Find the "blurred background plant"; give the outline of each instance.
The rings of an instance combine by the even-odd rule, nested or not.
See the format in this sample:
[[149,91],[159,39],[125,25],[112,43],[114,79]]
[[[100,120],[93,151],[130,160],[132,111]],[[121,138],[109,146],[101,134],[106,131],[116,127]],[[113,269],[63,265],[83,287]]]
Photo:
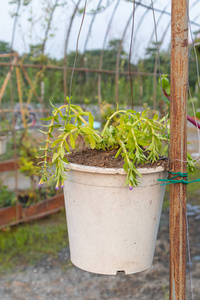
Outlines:
[[16,202],[17,199],[14,191],[10,191],[6,185],[0,180],[0,208],[3,208],[9,206],[13,206],[17,203]]

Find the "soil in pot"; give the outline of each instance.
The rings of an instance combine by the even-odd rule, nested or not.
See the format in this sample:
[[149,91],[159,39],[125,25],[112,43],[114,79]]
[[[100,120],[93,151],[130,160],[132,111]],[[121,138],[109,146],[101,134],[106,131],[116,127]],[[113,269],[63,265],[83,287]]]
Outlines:
[[[108,151],[93,149],[86,149],[78,151],[73,151],[72,153],[67,156],[67,158],[71,163],[83,165],[100,167],[111,168],[123,168],[124,162],[124,161],[120,154],[117,158],[115,158],[116,152],[117,154],[118,149],[106,150]],[[159,160],[151,164],[152,163],[147,163],[143,165],[139,164],[136,166],[139,168],[153,168],[158,166],[162,166],[166,169],[168,169],[169,163],[168,158],[166,157],[161,157]]]

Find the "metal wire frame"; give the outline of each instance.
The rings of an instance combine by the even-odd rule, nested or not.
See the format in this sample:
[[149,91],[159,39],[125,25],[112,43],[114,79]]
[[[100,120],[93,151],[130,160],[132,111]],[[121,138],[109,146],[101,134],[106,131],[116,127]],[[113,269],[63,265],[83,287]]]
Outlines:
[[[116,68],[115,91],[115,95],[116,101],[118,98],[118,89],[119,71],[118,73],[120,59],[120,55],[122,48],[122,44],[129,24],[131,20],[130,16],[126,25],[119,45],[117,57]],[[139,1],[135,1],[137,7],[140,6],[147,8],[143,15],[142,16],[137,26],[137,29],[136,31],[137,33],[143,21],[146,14],[151,10],[152,10],[151,6],[147,6],[142,3],[141,4],[141,0]],[[105,46],[107,39],[108,30],[111,25],[113,18],[112,16],[111,19],[109,23],[108,28],[106,32],[102,49],[100,61],[100,65],[99,70],[101,70],[103,62],[103,54]],[[97,10],[100,5],[102,1],[100,0],[97,6],[96,12],[95,12],[89,27],[89,29],[85,44],[84,51],[85,52],[89,37],[90,33],[91,33],[95,18]],[[172,14],[166,11],[169,4],[169,2],[164,8],[163,10],[158,9],[154,8],[154,11],[161,13],[157,22],[157,27],[164,13],[170,16]],[[162,44],[170,27],[170,22],[169,22],[165,30],[161,39],[161,44]],[[99,104],[101,101],[101,93],[100,89],[101,85],[101,81],[100,83],[101,76],[99,75],[98,93],[99,97]],[[196,2],[192,4],[191,8],[196,6],[195,5],[199,2],[197,0]],[[152,39],[153,35],[153,32],[150,39],[148,43],[149,44]],[[134,42],[135,43],[137,37],[135,33]],[[199,25],[195,22],[191,22],[195,25]],[[115,10],[115,9],[114,9],[113,14],[114,16]],[[154,67],[154,74],[155,72],[155,65]]]
[[[149,10],[152,10],[152,8],[149,8],[150,7],[137,1],[135,1],[135,3],[143,7],[151,9]],[[162,13],[163,11],[163,10],[156,8],[154,8],[154,12],[157,12]],[[200,24],[197,23],[193,21],[191,21],[191,24],[199,27],[200,25]],[[169,15],[171,18],[171,13],[166,11],[165,10],[164,14]],[[133,0],[131,1],[132,0],[128,0],[128,2],[133,2]],[[197,4],[197,0],[194,4],[196,5]]]
[[[164,43],[165,36],[166,36],[168,31],[170,28],[171,22],[171,18],[170,20],[166,27],[164,31],[160,42],[162,46],[163,41]],[[165,12],[171,1],[171,0],[169,2],[163,10],[163,11],[160,15],[157,21],[156,26],[158,27],[160,21],[162,17]],[[154,30],[153,30],[149,40],[147,48],[148,48],[153,38]],[[191,10],[191,9],[195,7],[199,2],[199,0],[198,0],[192,4],[190,8],[190,12]],[[199,16],[199,12],[198,15],[193,19],[193,23]],[[200,27],[200,23],[198,26]],[[196,23],[195,24],[196,26]]]

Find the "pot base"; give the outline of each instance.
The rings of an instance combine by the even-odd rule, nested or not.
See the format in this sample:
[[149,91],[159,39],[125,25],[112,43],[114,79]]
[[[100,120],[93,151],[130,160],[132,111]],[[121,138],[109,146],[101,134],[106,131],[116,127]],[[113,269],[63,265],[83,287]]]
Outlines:
[[149,266],[142,269],[141,268],[137,270],[135,268],[133,269],[130,268],[125,270],[115,270],[111,271],[111,269],[108,271],[107,272],[105,268],[98,269],[100,270],[96,269],[92,268],[93,269],[88,269],[86,265],[86,267],[83,266],[82,268],[81,266],[76,264],[72,259],[70,259],[73,265],[78,268],[84,271],[92,273],[101,275],[116,276],[122,276],[129,275],[137,273],[146,271],[147,270],[152,267],[152,262]]

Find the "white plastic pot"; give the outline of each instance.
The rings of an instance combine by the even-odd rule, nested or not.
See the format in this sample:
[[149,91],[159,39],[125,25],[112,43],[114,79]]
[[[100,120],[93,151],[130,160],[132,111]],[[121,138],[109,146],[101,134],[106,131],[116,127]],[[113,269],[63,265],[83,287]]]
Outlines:
[[8,136],[0,136],[0,154],[4,154],[6,151],[7,137]]
[[139,178],[140,184],[131,191],[124,185],[127,173],[122,169],[102,168],[70,164],[71,170],[67,172],[67,177],[64,190],[69,239],[71,259],[73,264],[82,269],[91,272],[110,275],[116,274],[119,271],[123,271],[127,274],[139,272],[148,268],[152,265],[161,212],[165,189],[165,186],[161,187],[157,179],[162,179],[167,177],[167,173],[162,167],[139,169],[142,174],[142,178]]

